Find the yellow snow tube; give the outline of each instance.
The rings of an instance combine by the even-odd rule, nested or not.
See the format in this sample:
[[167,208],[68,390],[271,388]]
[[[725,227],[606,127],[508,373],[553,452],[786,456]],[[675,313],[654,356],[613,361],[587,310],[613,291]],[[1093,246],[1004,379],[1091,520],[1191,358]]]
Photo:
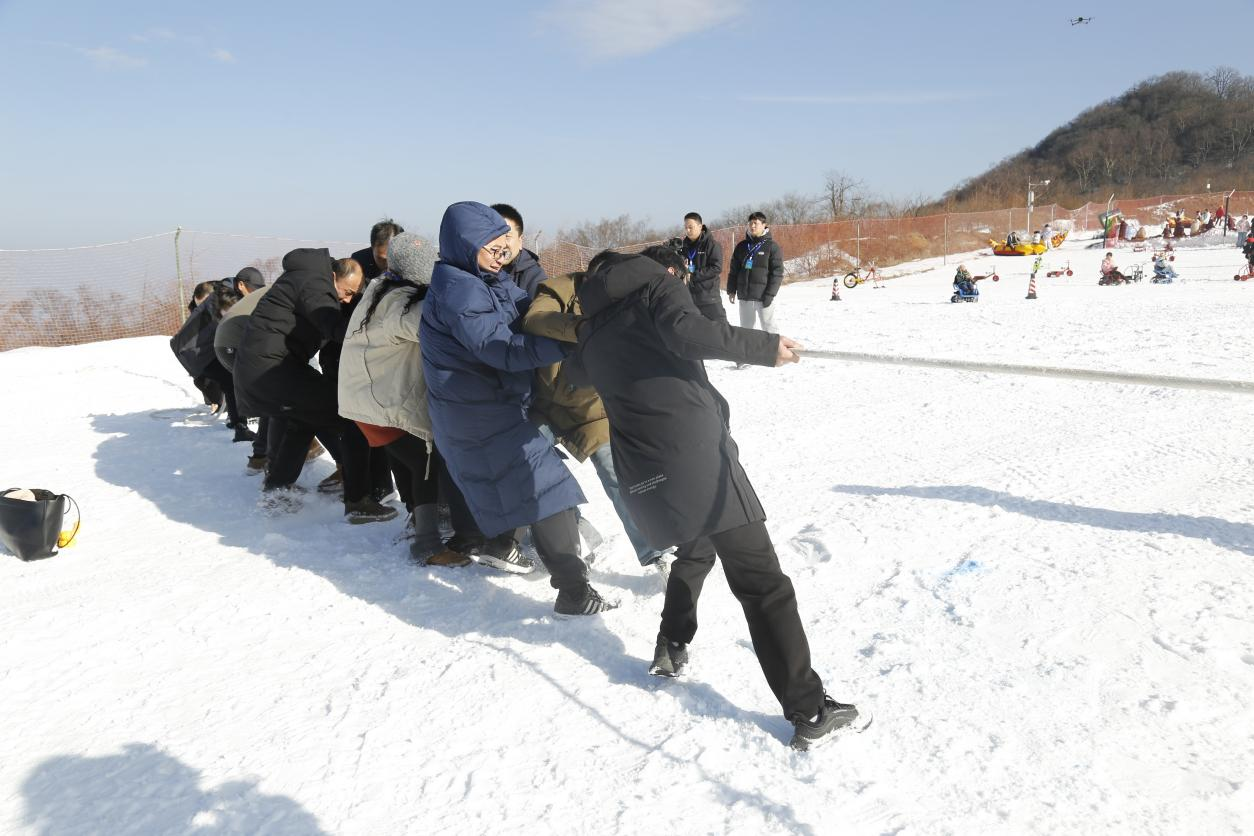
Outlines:
[[1005,241],[997,242],[990,239],[989,243],[992,249],[994,255],[1007,256],[1041,255],[1046,251],[1046,247],[1045,243],[1035,244],[1028,242],[1021,242],[1012,247],[1006,245]]

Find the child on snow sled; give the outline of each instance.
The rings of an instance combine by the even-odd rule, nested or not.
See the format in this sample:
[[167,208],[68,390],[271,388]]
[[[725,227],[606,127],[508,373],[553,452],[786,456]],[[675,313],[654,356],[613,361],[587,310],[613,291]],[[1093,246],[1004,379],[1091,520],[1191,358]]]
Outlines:
[[975,282],[985,277],[973,277],[964,263],[958,267],[953,280],[953,295],[950,302],[969,300],[973,301],[978,298],[979,292]]
[[1112,252],[1107,252],[1104,259],[1101,264],[1100,269],[1101,277],[1099,280],[1099,285],[1113,285],[1123,283],[1127,281],[1126,277],[1114,265]]
[[1153,264],[1154,274],[1152,281],[1155,283],[1172,283],[1178,275],[1167,261],[1164,255],[1160,253],[1155,259]]

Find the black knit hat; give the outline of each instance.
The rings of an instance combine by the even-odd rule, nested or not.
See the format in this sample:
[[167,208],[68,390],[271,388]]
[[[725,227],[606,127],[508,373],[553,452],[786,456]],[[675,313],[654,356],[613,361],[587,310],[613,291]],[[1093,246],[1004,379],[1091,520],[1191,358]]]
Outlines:
[[255,291],[265,286],[266,282],[264,276],[257,268],[251,267],[245,267],[238,272],[235,277],[236,281],[243,282],[245,286],[250,292]]

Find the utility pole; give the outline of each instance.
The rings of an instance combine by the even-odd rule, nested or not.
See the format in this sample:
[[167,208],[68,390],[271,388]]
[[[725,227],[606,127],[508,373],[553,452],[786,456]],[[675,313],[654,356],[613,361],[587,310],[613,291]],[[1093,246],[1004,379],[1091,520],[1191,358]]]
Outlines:
[[1035,183],[1031,181],[1029,176],[1028,184],[1027,199],[1027,228],[1026,233],[1029,237],[1033,234],[1031,219],[1035,197],[1033,188],[1037,186],[1046,187],[1051,183],[1050,179]]

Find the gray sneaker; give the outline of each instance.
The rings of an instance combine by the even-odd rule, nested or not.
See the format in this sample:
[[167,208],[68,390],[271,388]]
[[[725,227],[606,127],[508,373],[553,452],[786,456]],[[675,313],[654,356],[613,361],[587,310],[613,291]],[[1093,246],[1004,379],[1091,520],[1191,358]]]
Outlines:
[[672,549],[663,552],[646,565],[655,570],[660,580],[662,592],[665,593],[668,586],[671,569],[673,563],[675,559],[675,553]]
[[791,748],[801,751],[807,751],[818,745],[828,742],[842,732],[861,732],[871,724],[872,718],[870,712],[865,710],[860,711],[855,705],[839,703],[825,694],[823,704],[817,716],[809,719],[796,715],[790,718],[794,725],[795,733],[790,743]]

